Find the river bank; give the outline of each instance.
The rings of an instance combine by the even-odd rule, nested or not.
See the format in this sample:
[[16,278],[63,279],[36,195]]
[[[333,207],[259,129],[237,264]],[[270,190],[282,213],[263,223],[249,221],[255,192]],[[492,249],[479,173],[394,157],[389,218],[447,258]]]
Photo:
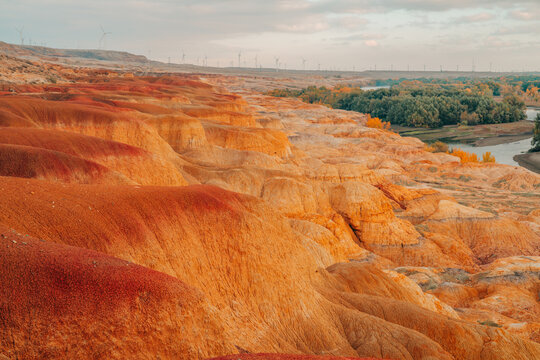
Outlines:
[[465,144],[478,147],[499,145],[500,144],[510,143],[530,138],[532,136],[534,125],[532,121],[524,120],[519,122],[499,124],[489,124],[472,126],[452,125],[445,126],[437,129],[424,129],[396,126],[392,126],[392,129],[397,132],[402,136],[409,136],[416,137],[425,142],[430,143],[437,141],[441,141],[450,144]]
[[533,152],[535,153],[531,153],[519,154],[514,156],[514,160],[521,166],[529,170],[540,174],[540,152]]
[[519,122],[500,124],[491,124],[472,126],[463,126],[455,125],[447,126],[437,129],[423,129],[392,126],[393,130],[398,132],[401,136],[411,136],[416,137],[427,143],[432,143],[436,141],[441,141],[447,143],[451,149],[453,147],[458,147],[465,151],[476,154],[480,159],[485,152],[490,152],[495,158],[498,163],[516,166],[521,166],[533,172],[540,173],[540,153],[526,153],[529,149],[534,127],[534,123],[528,120],[524,120]]

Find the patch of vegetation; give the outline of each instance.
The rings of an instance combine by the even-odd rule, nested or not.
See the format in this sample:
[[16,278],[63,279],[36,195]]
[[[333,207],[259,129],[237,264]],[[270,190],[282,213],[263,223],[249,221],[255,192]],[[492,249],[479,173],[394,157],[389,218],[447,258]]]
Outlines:
[[368,119],[366,123],[366,127],[373,128],[385,130],[390,130],[390,123],[381,121],[379,118],[368,115]]
[[463,284],[468,282],[469,280],[470,282],[470,274],[466,272],[466,271],[462,269],[452,268],[448,268],[440,275],[443,281],[448,282],[455,282]]
[[421,285],[422,290],[424,291],[428,291],[436,289],[438,286],[436,282],[434,280],[430,279],[427,283]]
[[[401,186],[412,186],[416,185],[415,182],[411,181],[408,181],[399,179],[395,181],[395,184]],[[415,180],[419,181],[418,179]]]
[[447,144],[441,141],[435,141],[435,142],[431,144],[426,147],[426,151],[432,152],[435,153],[447,153],[449,150],[449,148]]
[[478,162],[478,158],[476,154],[472,153],[469,153],[464,151],[459,148],[453,148],[449,154],[457,157],[460,158],[460,162],[463,163],[474,162]]
[[490,153],[492,152],[487,152],[483,154],[482,158],[482,162],[487,163],[494,163],[496,161],[494,156]]
[[496,327],[501,327],[501,325],[491,320],[487,320],[483,321],[478,321],[479,324],[487,326]]
[[501,102],[496,102],[493,96],[493,92],[486,84],[479,84],[465,88],[461,87],[426,86],[421,83],[403,82],[398,86],[388,89],[381,89],[365,91],[358,87],[350,87],[343,84],[332,89],[312,86],[301,90],[281,89],[270,91],[269,95],[280,97],[297,97],[306,102],[313,103],[326,104],[334,108],[349,110],[365,113],[392,124],[414,127],[437,128],[442,126],[455,124],[470,125],[513,122],[525,119],[525,103],[517,96],[513,94],[507,94]]
[[490,213],[494,215],[498,215],[497,211],[496,211],[489,207],[481,206],[477,208],[479,209],[479,210]]
[[540,113],[537,113],[534,123],[533,137],[531,141],[532,148],[528,151],[531,152],[536,152],[540,151]]
[[503,178],[501,179],[500,179],[493,183],[493,187],[499,188],[503,186],[502,185],[507,183],[508,181],[509,180]]
[[453,185],[448,185],[442,184],[437,186],[442,189],[452,190],[456,191],[461,190],[461,188]]
[[536,193],[528,192],[521,192],[523,193],[517,192],[513,192],[512,194],[517,196],[526,197],[540,197],[540,194]]

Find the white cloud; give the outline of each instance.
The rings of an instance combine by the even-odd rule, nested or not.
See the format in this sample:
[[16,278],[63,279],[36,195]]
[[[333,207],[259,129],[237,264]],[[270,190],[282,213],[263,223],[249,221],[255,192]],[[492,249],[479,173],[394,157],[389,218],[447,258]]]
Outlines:
[[[527,49],[520,54],[507,50],[507,41],[531,45],[538,37],[538,22],[540,18],[540,0],[256,0],[4,0],[0,0],[0,41],[17,42],[19,37],[13,28],[25,26],[25,37],[57,47],[97,47],[100,35],[100,24],[112,33],[107,42],[109,48],[131,51],[164,60],[169,56],[178,56],[182,48],[193,63],[197,57],[207,56],[215,62],[228,63],[240,51],[258,53],[270,61],[277,52],[283,57],[290,56],[289,63],[298,63],[301,56],[310,56],[313,62],[328,60],[345,65],[363,61],[369,62],[402,61],[408,63],[440,62],[455,57],[483,57],[482,52],[495,50],[500,44],[500,57],[516,63],[540,57],[540,48]],[[369,60],[362,60],[367,47],[370,52]],[[502,40],[496,37],[509,37]]]
[[535,12],[531,11],[511,11],[510,16],[516,19],[521,20],[528,20],[526,21],[533,20],[540,21],[540,11]]
[[482,22],[491,20],[495,18],[494,14],[484,12],[483,13],[479,13],[463,17],[462,19],[466,22],[474,23],[478,22]]
[[375,47],[379,46],[379,43],[375,40],[367,40],[364,42],[366,46],[371,47]]

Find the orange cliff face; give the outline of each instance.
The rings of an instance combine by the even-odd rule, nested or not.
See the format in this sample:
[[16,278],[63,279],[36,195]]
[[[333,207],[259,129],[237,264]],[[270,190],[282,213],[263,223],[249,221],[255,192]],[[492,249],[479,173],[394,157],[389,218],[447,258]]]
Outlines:
[[[238,354],[233,359],[318,359],[357,358],[400,359],[535,359],[540,357],[539,281],[540,219],[537,213],[540,177],[524,169],[495,164],[462,164],[452,155],[427,153],[422,142],[365,126],[366,116],[291,100],[266,97],[241,87],[235,78],[217,76],[171,75],[159,77],[126,77],[121,74],[77,70],[77,82],[52,85],[10,85],[16,92],[0,95],[0,267],[7,280],[0,283],[0,354],[12,358],[49,357],[112,358],[147,357],[201,359]],[[229,92],[241,88],[243,96]]]

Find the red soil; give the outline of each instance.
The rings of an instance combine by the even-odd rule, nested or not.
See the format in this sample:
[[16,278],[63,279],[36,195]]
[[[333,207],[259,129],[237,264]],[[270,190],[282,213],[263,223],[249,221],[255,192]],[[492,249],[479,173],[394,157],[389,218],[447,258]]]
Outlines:
[[46,179],[53,181],[85,183],[111,183],[124,184],[129,183],[127,179],[99,164],[60,152],[25,146],[0,144],[0,176],[8,176],[24,178],[35,178]]
[[43,126],[59,124],[64,125],[83,122],[87,122],[99,124],[105,124],[121,120],[117,117],[119,116],[112,112],[99,109],[94,106],[89,106],[81,104],[75,104],[67,102],[61,102],[49,101],[32,97],[18,96],[9,96],[5,97],[0,97],[0,108],[7,112],[11,113],[13,117],[21,118],[33,123],[36,126]]
[[31,304],[33,310],[48,311],[52,316],[73,315],[83,312],[106,317],[108,313],[120,311],[123,307],[136,305],[135,300],[144,292],[150,293],[157,302],[173,295],[193,301],[200,296],[196,291],[171,276],[91,250],[43,241],[24,235],[20,235],[0,225],[0,266],[2,273],[11,275],[3,278],[0,290],[0,300],[4,306],[9,303],[10,309],[17,314],[22,314],[31,310],[26,307]]
[[149,153],[142,149],[127,144],[75,133],[49,129],[4,127],[0,127],[0,143],[7,144],[31,146],[34,147],[57,151],[76,156],[87,158],[93,158],[109,156],[144,156]]
[[[232,351],[227,347],[209,343],[194,330],[203,321],[212,327],[207,335],[211,338],[223,338],[223,333],[207,317],[208,309],[201,293],[177,279],[162,273],[94,251],[48,242],[17,233],[0,225],[0,272],[3,276],[0,285],[0,353],[9,358],[108,358],[113,359],[149,357],[174,358]],[[209,348],[210,352],[200,352],[200,347]]]

